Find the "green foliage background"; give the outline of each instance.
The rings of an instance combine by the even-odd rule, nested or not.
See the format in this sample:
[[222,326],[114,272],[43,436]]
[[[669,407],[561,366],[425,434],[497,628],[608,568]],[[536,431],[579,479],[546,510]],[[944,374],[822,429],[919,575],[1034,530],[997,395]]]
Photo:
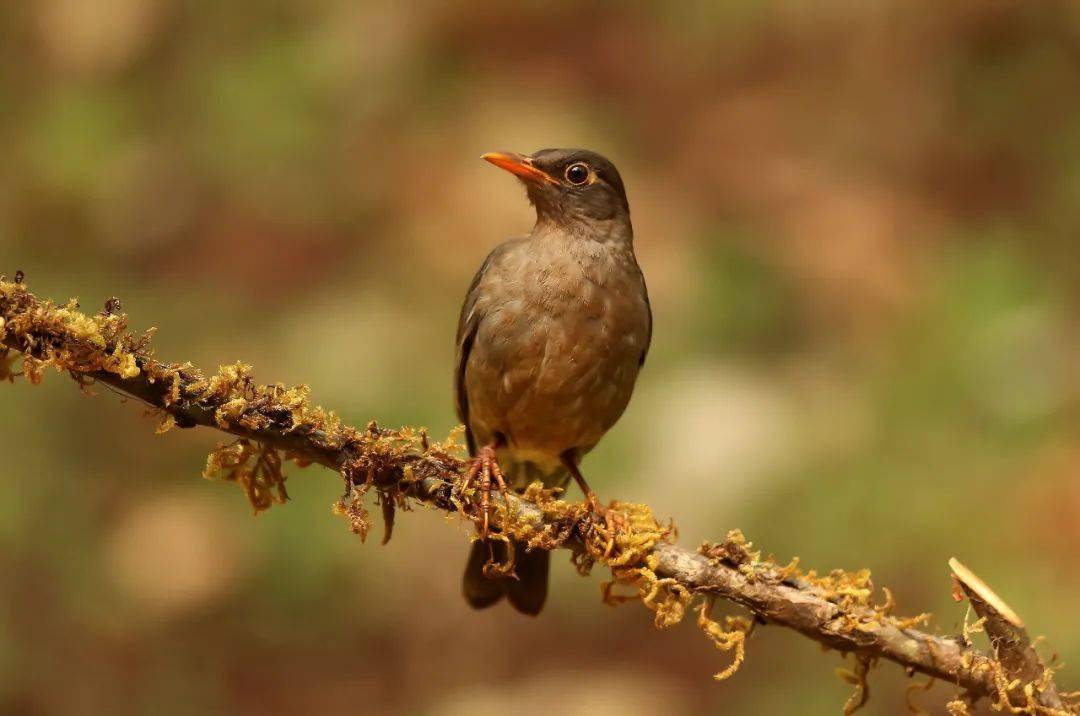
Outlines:
[[[614,158],[626,180],[657,320],[653,351],[628,414],[585,465],[602,496],[645,501],[676,519],[688,544],[740,527],[766,551],[817,568],[869,566],[909,613],[932,609],[943,632],[957,632],[963,610],[950,601],[946,559],[957,555],[998,589],[1068,665],[1080,664],[1080,571],[1080,330],[1080,6],[1070,2],[848,0],[710,3],[252,2],[153,0],[34,0],[5,7],[0,43],[0,272],[26,271],[37,294],[94,305],[118,294],[137,328],[157,326],[159,355],[211,367],[243,358],[266,380],[310,383],[316,399],[350,421],[423,424],[442,434],[454,425],[450,385],[456,311],[470,276],[492,244],[531,226],[521,188],[477,158],[485,150],[587,145]],[[539,620],[468,611],[457,592],[466,532],[433,514],[404,515],[390,546],[361,545],[328,510],[340,487],[331,474],[292,471],[290,506],[251,519],[239,492],[197,478],[213,433],[187,430],[156,439],[142,410],[105,392],[90,400],[59,375],[41,387],[3,386],[0,402],[0,713],[345,713],[414,714],[837,713],[850,687],[831,676],[839,658],[776,628],[757,632],[741,672],[722,685],[708,679],[724,662],[691,627],[655,634],[643,610],[602,606],[598,587],[556,559],[552,603]],[[888,665],[873,672],[869,714],[905,714],[903,675]],[[938,712],[951,689],[940,685],[915,700]],[[1063,685],[1080,686],[1076,666],[1063,671]]]

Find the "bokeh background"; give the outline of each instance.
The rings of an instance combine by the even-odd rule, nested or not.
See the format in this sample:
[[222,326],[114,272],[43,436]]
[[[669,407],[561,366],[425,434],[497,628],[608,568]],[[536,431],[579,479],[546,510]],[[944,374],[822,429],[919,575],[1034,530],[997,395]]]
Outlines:
[[[942,633],[958,632],[964,609],[951,601],[946,559],[955,555],[988,579],[1067,664],[1062,685],[1080,689],[1080,368],[1080,6],[1073,2],[842,0],[713,3],[237,1],[193,0],[28,0],[4,6],[0,45],[0,271],[25,270],[34,292],[62,300],[77,295],[89,309],[116,294],[139,329],[157,326],[159,356],[211,367],[243,358],[266,380],[311,384],[315,398],[353,423],[422,424],[441,436],[454,426],[450,381],[457,309],[473,272],[496,241],[529,230],[533,216],[517,183],[478,159],[486,150],[585,145],[612,157],[624,173],[655,313],[654,347],[629,411],[585,466],[603,497],[645,501],[677,521],[687,545],[740,526],[764,550],[818,569],[870,567],[907,613],[931,610]],[[0,401],[0,712],[16,714],[591,714],[837,714],[851,689],[832,673],[841,658],[781,628],[760,629],[737,676],[719,685],[709,677],[728,662],[690,624],[659,633],[640,604],[613,609],[599,602],[600,575],[581,580],[559,556],[548,610],[536,621],[500,609],[474,614],[458,595],[466,527],[425,510],[402,516],[391,545],[361,544],[329,510],[340,491],[336,477],[318,469],[290,471],[291,504],[254,518],[238,489],[198,478],[206,451],[222,438],[206,429],[157,436],[142,408],[104,391],[90,399],[57,374],[40,387],[3,386]],[[885,664],[873,672],[869,714],[907,714],[901,670]],[[941,683],[914,700],[936,714],[954,691]]]

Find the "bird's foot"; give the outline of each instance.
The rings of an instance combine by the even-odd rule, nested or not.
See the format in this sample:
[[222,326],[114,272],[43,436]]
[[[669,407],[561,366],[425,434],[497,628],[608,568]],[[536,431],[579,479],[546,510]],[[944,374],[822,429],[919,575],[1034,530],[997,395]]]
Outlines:
[[588,484],[580,470],[572,453],[567,452],[561,456],[562,464],[575,480],[585,496],[584,506],[589,514],[601,518],[609,532],[613,530],[616,525],[621,523],[621,515],[601,503],[598,497]]
[[586,492],[585,506],[589,513],[599,518],[602,522],[605,530],[610,534],[623,530],[627,527],[626,514],[619,510],[612,505],[605,505],[601,503],[598,497],[592,490]]
[[585,497],[585,505],[588,511],[602,517],[608,512],[608,508],[601,503],[596,493],[591,490],[587,490]]
[[471,461],[461,486],[462,492],[472,489],[480,491],[481,524],[480,531],[481,539],[487,539],[489,534],[491,507],[491,493],[494,485],[499,491],[503,498],[504,504],[509,505],[508,490],[504,474],[498,464],[495,445],[488,445],[480,449],[478,453]]

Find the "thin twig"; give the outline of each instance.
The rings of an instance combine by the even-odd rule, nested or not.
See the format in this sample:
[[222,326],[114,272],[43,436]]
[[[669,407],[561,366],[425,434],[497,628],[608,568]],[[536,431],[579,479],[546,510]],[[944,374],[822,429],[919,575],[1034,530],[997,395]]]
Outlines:
[[1033,646],[1020,617],[981,579],[954,557],[949,562],[954,581],[966,597],[982,621],[982,626],[990,640],[996,660],[985,666],[995,677],[997,703],[1005,709],[1051,714],[1069,714],[1053,682],[1053,671],[1045,665]]

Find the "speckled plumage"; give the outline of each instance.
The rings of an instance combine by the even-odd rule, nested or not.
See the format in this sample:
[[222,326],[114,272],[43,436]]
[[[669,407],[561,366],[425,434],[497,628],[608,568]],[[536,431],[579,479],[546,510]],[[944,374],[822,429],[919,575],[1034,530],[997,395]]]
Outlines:
[[[497,446],[498,462],[514,487],[522,489],[538,478],[549,486],[564,486],[570,477],[564,461],[576,464],[618,420],[627,406],[650,343],[652,319],[645,283],[633,251],[633,233],[622,180],[609,160],[586,150],[543,150],[528,157],[495,154],[493,162],[520,176],[537,211],[537,224],[528,236],[503,242],[488,255],[468,290],[459,320],[455,388],[459,418],[466,424],[470,453],[485,445]],[[518,580],[486,580],[480,572],[487,553],[482,543],[476,543],[466,572],[465,595],[476,608],[492,604],[506,594],[519,611],[538,613],[546,594],[547,553],[518,555]],[[568,171],[575,164],[588,167],[588,183],[573,185]]]

